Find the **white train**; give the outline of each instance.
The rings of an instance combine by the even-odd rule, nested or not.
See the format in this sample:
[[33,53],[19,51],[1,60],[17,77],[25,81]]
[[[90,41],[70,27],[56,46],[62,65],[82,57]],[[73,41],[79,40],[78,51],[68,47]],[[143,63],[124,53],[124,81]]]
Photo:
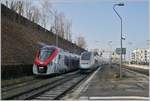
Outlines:
[[105,59],[96,52],[83,52],[82,54],[81,52],[80,60],[79,64],[80,62],[80,67],[79,67],[82,72],[90,72],[94,70],[101,65],[106,64],[109,62],[107,61],[109,60]]
[[33,74],[40,75],[48,75],[57,73],[61,74],[59,73],[64,73],[70,71],[72,71],[78,69],[79,65],[79,55],[70,53],[65,51],[62,49],[55,46],[51,46],[45,45],[47,46],[42,47],[37,53],[33,66]]

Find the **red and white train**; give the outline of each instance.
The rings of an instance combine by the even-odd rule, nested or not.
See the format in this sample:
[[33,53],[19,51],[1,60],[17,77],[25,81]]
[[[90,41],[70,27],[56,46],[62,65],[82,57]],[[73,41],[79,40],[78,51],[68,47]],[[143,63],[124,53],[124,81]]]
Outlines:
[[39,52],[37,52],[35,60],[33,66],[33,74],[40,75],[48,75],[52,74],[59,73],[59,74],[71,71],[78,69],[79,65],[79,55],[70,53],[65,51],[62,49],[55,46],[51,46],[47,45],[43,47],[42,47]]

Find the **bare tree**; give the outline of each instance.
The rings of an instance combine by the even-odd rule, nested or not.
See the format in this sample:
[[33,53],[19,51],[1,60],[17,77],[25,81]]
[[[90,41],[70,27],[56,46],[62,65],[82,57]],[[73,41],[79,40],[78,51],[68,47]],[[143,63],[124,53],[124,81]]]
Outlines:
[[33,1],[27,0],[3,0],[3,3],[8,6],[9,6],[9,8],[15,11],[19,14],[26,17],[27,18],[32,21],[39,24],[45,28],[48,29],[49,27],[51,31],[56,34],[63,38],[67,39],[67,40],[71,41],[71,28],[72,24],[70,20],[68,20],[63,12],[59,12],[55,9],[52,8],[52,4],[51,2],[47,0],[41,1],[39,1],[40,6],[36,6],[31,2]]
[[77,38],[76,44],[80,47],[83,48],[86,48],[86,42],[84,37],[80,36],[78,37]]
[[61,37],[67,39],[67,40],[71,40],[71,25],[72,25],[71,21],[70,21],[65,17],[64,13],[60,12],[62,13],[58,13],[56,10],[54,13],[55,17],[54,15],[54,21],[52,26],[53,30],[52,31]]
[[18,14],[23,15],[24,11],[24,3],[25,5],[24,1],[16,1],[15,10]]
[[46,28],[47,24],[47,22],[46,15],[44,14],[42,14],[41,19],[41,23],[44,28]]
[[64,13],[58,13],[58,15],[56,15],[57,17],[56,21],[57,19],[57,24],[58,24],[56,29],[58,30],[58,35],[63,38],[64,38],[64,27],[65,27],[64,23],[65,17]]
[[[38,6],[32,5],[32,2],[29,0],[25,0],[27,1],[22,2],[24,9],[23,7],[24,11],[24,15],[22,14],[24,16],[30,20],[36,23],[39,23],[40,21],[41,13]],[[21,5],[20,4],[20,6],[21,6]]]
[[51,29],[52,32],[58,35],[59,33],[59,19],[58,12],[59,11],[55,10],[51,13],[53,14],[53,19],[54,19],[50,29]]
[[25,12],[24,16],[30,20],[31,20],[31,14],[32,16],[31,11],[31,1],[30,0],[26,0],[25,3]]
[[[40,2],[41,6],[41,25],[45,28],[48,26],[46,25],[51,25],[50,21],[51,23],[52,21],[52,16],[54,16],[53,13],[52,5],[51,2],[50,2],[47,0],[43,1]],[[51,27],[50,28],[51,30]]]
[[42,18],[41,16],[42,20],[42,25],[44,25],[44,28],[47,21],[49,26],[50,24],[50,30],[54,33],[58,35],[63,38],[67,39],[71,39],[70,37],[72,36],[70,35],[71,29],[71,22],[68,20],[66,18],[63,12],[60,12],[60,13],[55,9],[52,8],[52,3],[46,0],[47,1],[42,2],[44,1],[41,2],[42,10]]
[[34,23],[39,23],[40,18],[40,14],[39,9],[35,6],[34,5],[31,9],[31,21],[36,22]]
[[72,22],[67,19],[66,18],[65,25],[64,31],[65,29],[64,33],[65,35],[65,39],[69,40],[70,42],[71,40],[71,30]]
[[10,4],[9,5],[11,6],[9,6],[11,10],[14,10],[15,12],[16,6],[16,1],[12,0],[10,0]]
[[23,15],[24,11],[24,1],[22,0],[23,1],[19,0],[21,1],[17,0],[2,0],[2,3],[12,10],[16,11],[18,14]]
[[7,8],[8,6],[8,1],[7,0],[5,1]]

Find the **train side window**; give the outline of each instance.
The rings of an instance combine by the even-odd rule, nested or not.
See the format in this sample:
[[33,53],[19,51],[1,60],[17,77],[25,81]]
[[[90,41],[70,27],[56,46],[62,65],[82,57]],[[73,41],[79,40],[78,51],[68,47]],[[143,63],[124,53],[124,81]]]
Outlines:
[[59,55],[58,58],[59,61],[61,59],[61,55]]
[[69,57],[65,56],[64,61],[65,65],[69,66],[67,65],[69,65],[68,61],[69,63],[68,58]]

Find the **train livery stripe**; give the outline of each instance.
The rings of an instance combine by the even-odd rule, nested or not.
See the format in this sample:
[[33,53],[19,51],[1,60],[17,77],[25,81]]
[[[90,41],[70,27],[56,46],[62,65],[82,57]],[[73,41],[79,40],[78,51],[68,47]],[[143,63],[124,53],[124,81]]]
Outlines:
[[58,53],[58,49],[57,49],[52,53],[53,54],[44,61],[40,61],[39,56],[39,51],[38,54],[36,55],[35,64],[41,66],[46,66],[56,57]]
[[52,55],[47,59],[46,60],[44,63],[46,64],[44,65],[48,65],[48,63],[49,63],[56,57],[58,53],[58,49],[56,49]]

